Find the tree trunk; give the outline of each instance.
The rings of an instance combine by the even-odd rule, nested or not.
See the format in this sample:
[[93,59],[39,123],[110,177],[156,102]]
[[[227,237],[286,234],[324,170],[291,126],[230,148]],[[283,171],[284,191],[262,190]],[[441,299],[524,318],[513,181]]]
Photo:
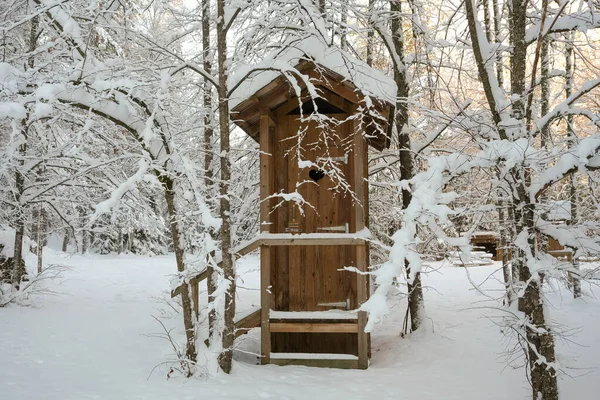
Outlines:
[[525,42],[527,0],[511,0],[512,9],[509,16],[509,36],[513,51],[510,59],[511,71],[510,69],[511,93],[515,99],[512,104],[512,117],[519,121],[524,121],[525,115],[525,91],[527,46]]
[[373,25],[373,14],[374,10],[375,0],[369,0],[368,6],[369,14],[369,29],[367,33],[366,62],[368,66],[373,67],[373,63],[374,43],[375,29]]
[[62,252],[67,252],[68,248],[69,238],[69,233],[68,228],[63,235],[62,248],[61,246]]
[[[541,60],[540,69],[540,84],[541,88],[540,109],[540,116],[543,116],[547,114],[549,110],[550,97],[549,78],[549,49],[550,41],[548,37],[544,37],[542,41],[540,55]],[[550,150],[551,144],[550,130],[548,124],[540,130],[540,145],[542,149]],[[548,253],[549,245],[549,239],[547,235],[539,235],[539,248],[542,253]],[[542,204],[547,204],[548,199],[547,191],[541,194],[539,202]],[[542,283],[543,279],[544,275],[542,275]]]
[[[572,42],[573,38],[572,32],[566,33],[565,44],[565,70],[566,74],[565,91],[565,99],[572,95],[574,58],[574,54]],[[571,204],[571,217],[570,224],[575,224],[578,217],[578,206],[577,185],[576,174],[572,174],[569,178],[569,196]],[[572,267],[575,273],[569,274],[573,285],[573,295],[575,299],[581,297],[581,285],[579,271],[579,263],[575,256],[577,248],[571,248],[573,254],[571,259]],[[570,142],[569,144],[572,149],[576,144],[576,137],[573,125],[573,115],[567,115],[567,136]]]
[[[499,7],[498,0],[493,0],[494,22],[494,35],[496,42],[500,43],[501,39],[501,12]],[[502,56],[500,52],[498,52],[496,58],[496,64],[498,85],[502,88],[504,83],[504,74],[502,60]]]
[[43,232],[45,226],[44,219],[45,221],[44,214],[44,210],[40,204],[37,216],[36,230],[37,254],[37,273],[40,274],[43,268],[43,252],[45,232]]
[[[159,178],[163,184],[172,239],[176,258],[177,270],[181,273],[185,271],[184,252],[183,245],[180,240],[179,230],[175,200],[174,180],[168,177],[162,176]],[[195,327],[194,324],[194,313],[191,298],[191,290],[190,285],[185,285],[186,290],[182,290],[181,294],[184,324],[186,339],[186,358],[190,363],[188,365],[187,376],[193,375],[194,371],[192,366],[197,360]]]
[[[400,180],[406,180],[411,179],[414,175],[414,169],[410,139],[408,132],[404,129],[408,126],[408,102],[409,89],[406,76],[406,66],[404,65],[395,65],[394,72],[394,79],[398,87],[397,96],[395,123],[398,135],[399,154],[400,164]],[[411,331],[417,330],[421,325],[424,312],[424,302],[420,272],[415,273],[413,279],[410,279],[411,275],[411,266],[406,262],[408,296],[408,312],[411,322]],[[399,2],[390,2],[390,11],[395,14],[391,21],[392,41],[397,56],[392,59],[404,60],[404,45],[401,6]],[[402,209],[406,209],[409,205],[413,196],[409,190],[402,189]]]
[[123,233],[121,228],[118,229],[117,244],[117,253],[119,254],[123,253],[124,249],[124,238]]
[[340,47],[343,51],[347,51],[347,21],[348,13],[347,6],[345,3],[341,3],[341,7],[340,11],[341,15],[340,20]]
[[[540,275],[532,276],[529,266],[529,257],[536,257],[537,249],[535,223],[534,219],[536,204],[531,201],[527,186],[530,182],[530,171],[519,165],[512,168],[506,178],[514,198],[511,206],[517,230],[515,237],[523,233],[527,234],[527,253],[513,251],[512,258],[513,270],[517,269],[519,277],[512,281],[525,290],[519,299],[518,308],[526,315],[528,322],[525,327],[526,349],[532,388],[532,399],[537,400],[558,400],[558,390],[556,374],[553,364],[555,360],[554,339],[545,319]],[[514,140],[527,135],[525,108],[525,88],[527,45],[525,41],[527,0],[513,0],[510,4],[512,8],[509,15],[510,37],[512,48],[510,59],[511,71],[512,117],[519,122],[520,130],[516,130],[509,136],[501,123],[501,118],[496,108],[495,90],[491,85],[492,79],[489,75],[481,51],[477,29],[477,12],[475,0],[467,0],[465,4],[468,26],[480,77],[500,138],[506,140]]]
[[[549,76],[549,61],[550,39],[546,37],[542,40],[541,51],[541,66],[540,70],[541,102],[540,112],[542,116],[546,115],[549,110],[550,99]],[[540,132],[541,147],[544,149],[549,150],[551,146],[551,141],[549,125],[545,125]]]
[[[521,283],[526,286],[525,291],[519,301],[519,310],[525,313],[529,320],[529,324],[525,328],[531,385],[533,390],[532,396],[533,400],[558,400],[558,389],[556,371],[553,366],[556,360],[553,335],[545,320],[542,292],[541,277],[532,277],[526,261],[519,262]],[[527,204],[524,209],[520,229],[529,232],[528,239],[529,250],[535,254],[536,248],[536,243],[534,224],[534,212],[535,208],[533,204]]]
[[[525,287],[524,293],[519,300],[519,310],[525,313],[529,321],[529,325],[525,327],[527,342],[527,349],[532,390],[532,398],[536,400],[558,400],[558,389],[556,372],[552,365],[555,361],[554,339],[551,332],[545,321],[541,284],[542,276],[532,277],[526,257],[524,253],[517,261],[518,265],[520,284]],[[526,117],[524,108],[525,90],[527,45],[525,41],[527,1],[523,0],[512,0],[512,6],[511,19],[512,23],[510,36],[513,47],[511,59],[511,93],[519,97],[513,104],[513,117],[521,122],[525,131],[526,127]],[[528,246],[532,256],[537,254],[535,223],[535,205],[531,202],[526,186],[530,180],[530,172],[519,167],[513,168],[513,184],[519,196],[516,209],[521,208],[517,227],[519,232],[527,231],[528,235]]]
[[502,198],[502,193],[498,191],[498,200],[497,204],[498,208],[500,242],[500,247],[502,254],[502,268],[506,294],[506,302],[509,307],[514,300],[516,294],[514,290],[509,259],[508,238],[506,226],[513,223],[507,218],[507,214],[505,210],[506,203]]
[[[502,265],[503,275],[506,291],[506,297],[507,305],[511,305],[515,298],[516,294],[513,285],[514,272],[511,272],[509,241],[509,237],[512,237],[512,229],[507,229],[507,226],[514,226],[514,219],[511,219],[510,206],[503,198],[504,196],[501,190],[497,190],[499,198],[498,203],[499,229],[500,239],[500,246],[502,253]],[[496,42],[501,42],[501,11],[497,0],[492,0],[494,36]],[[504,81],[504,73],[501,54],[499,51],[496,56],[496,74],[499,87],[502,88]],[[491,30],[488,26],[487,33]],[[484,7],[488,8],[485,2]],[[486,19],[489,19],[489,15]]]
[[326,0],[318,0],[317,3],[317,5],[321,14],[323,18],[324,20],[325,18]]
[[19,216],[16,223],[15,236],[14,248],[13,263],[11,281],[12,285],[17,289],[19,288],[20,282],[26,278],[27,274],[23,258],[23,248],[24,230],[24,226],[23,217]]
[[484,18],[485,34],[487,39],[491,44],[492,40],[492,29],[490,16],[489,7],[489,1],[487,0],[482,0],[482,4],[484,13]]
[[[518,259],[519,255],[519,251],[515,244],[514,245],[514,240],[511,240],[510,248],[511,250],[510,260],[511,260],[511,267],[512,279],[513,285],[520,280],[519,269],[513,264],[512,260]],[[509,226],[510,229],[508,235],[509,238],[514,238],[516,234],[515,229],[516,231],[515,207],[514,202],[510,202],[508,209],[508,218],[511,223]]]
[[[29,116],[27,112],[26,118],[21,121],[21,132],[23,141],[18,148],[18,152],[21,158],[18,162],[18,166],[15,171],[15,204],[17,204],[17,215],[15,223],[15,235],[13,265],[11,280],[14,287],[18,289],[21,280],[27,276],[27,273],[23,259],[23,241],[25,230],[25,209],[24,205],[20,204],[24,189],[25,179],[20,168],[25,164],[23,159],[27,150],[28,127],[27,122]],[[30,55],[27,62],[30,69],[34,67],[35,58],[33,54],[37,46],[37,34],[39,23],[39,17],[35,16],[31,21],[29,36],[28,40],[29,44],[29,51]]]
[[[204,182],[206,187],[207,197],[207,202],[214,197],[213,191],[215,175],[213,168],[213,141],[214,133],[212,125],[212,85],[206,81],[204,83],[204,93],[203,104],[205,112],[204,123],[204,143],[205,155],[204,159],[205,171],[205,175]],[[202,32],[203,64],[204,70],[209,74],[212,69],[212,64],[210,58],[210,0],[203,0],[202,7]],[[216,280],[215,271],[211,264],[207,264],[207,280],[208,302],[214,305],[216,286]],[[208,344],[212,343],[215,336],[215,330],[217,318],[216,311],[212,306],[209,312],[209,337]],[[211,236],[215,239],[215,234],[211,230]]]
[[[513,267],[518,268],[519,272],[520,285],[525,287],[524,293],[519,300],[519,310],[525,313],[529,321],[529,325],[525,327],[528,345],[527,349],[532,390],[532,398],[536,400],[558,400],[558,389],[556,372],[552,365],[555,361],[554,339],[551,332],[545,321],[542,293],[541,276],[532,277],[526,257],[523,253],[517,260],[513,260]],[[511,56],[511,93],[519,98],[513,102],[513,117],[522,123],[522,131],[526,131],[526,118],[524,106],[527,57],[527,45],[525,41],[527,0],[513,0],[510,16],[511,26],[510,38],[513,49]],[[530,180],[530,172],[519,167],[513,167],[512,176],[513,193],[517,193],[515,208],[518,233],[525,231],[528,235],[528,246],[531,254],[536,255],[537,251],[535,224],[535,203],[532,203],[526,186]]]
[[15,186],[14,199],[17,206],[16,210],[14,247],[13,262],[11,276],[11,282],[13,286],[18,289],[22,278],[26,276],[26,271],[23,260],[23,243],[25,227],[25,212],[24,207],[21,203],[21,199],[24,192],[24,177],[20,169],[24,164],[23,158],[26,153],[27,145],[28,127],[25,118],[21,123],[22,144],[18,148],[18,152],[21,157],[17,163],[17,167],[15,170]]
[[227,44],[225,18],[225,0],[217,0],[217,44],[219,89],[218,87],[219,110],[220,156],[220,215],[222,222],[220,233],[222,257],[222,268],[225,282],[229,285],[225,294],[224,329],[222,338],[223,350],[219,357],[219,364],[222,370],[227,373],[231,372],[233,348],[235,333],[234,319],[235,313],[235,291],[236,287],[234,261],[231,251],[230,208],[229,195],[230,167],[229,108],[227,92]]
[[[580,272],[579,262],[576,257],[577,248],[571,248],[573,253],[571,260],[572,268],[575,272],[570,274],[571,279],[573,287],[573,295],[575,299],[581,297],[581,287]],[[576,175],[572,174],[569,178],[569,185],[571,208],[571,217],[570,224],[575,224],[577,220],[578,214],[578,205],[577,186]]]
[[88,251],[89,243],[90,239],[90,235],[87,230],[83,230],[82,233],[82,240],[81,253],[84,254]]

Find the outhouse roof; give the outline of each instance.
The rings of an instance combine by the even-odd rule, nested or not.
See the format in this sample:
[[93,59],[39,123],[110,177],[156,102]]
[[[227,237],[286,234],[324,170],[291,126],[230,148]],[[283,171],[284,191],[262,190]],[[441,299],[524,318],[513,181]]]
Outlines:
[[389,146],[394,106],[397,91],[395,82],[383,73],[354,58],[350,57],[337,48],[324,45],[321,41],[313,38],[300,41],[287,49],[271,52],[259,63],[238,68],[229,80],[229,88],[234,92],[229,100],[232,120],[254,139],[258,140],[260,114],[265,110],[273,111],[291,99],[297,99],[299,92],[303,102],[310,98],[324,97],[331,92],[349,102],[360,106],[365,111],[364,116],[369,143],[379,150]]

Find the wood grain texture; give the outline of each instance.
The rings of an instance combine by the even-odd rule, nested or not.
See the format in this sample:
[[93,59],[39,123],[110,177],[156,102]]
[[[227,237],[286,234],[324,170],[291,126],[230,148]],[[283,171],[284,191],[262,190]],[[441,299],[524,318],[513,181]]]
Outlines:
[[[368,267],[368,248],[366,239],[351,236],[309,237],[293,234],[358,232],[367,225],[368,190],[365,178],[367,171],[367,142],[362,134],[360,123],[349,120],[342,123],[325,123],[319,127],[315,121],[301,122],[296,115],[286,114],[298,107],[298,98],[292,98],[277,109],[262,110],[256,125],[260,125],[261,207],[261,232],[265,233],[290,235],[283,237],[262,236],[251,246],[261,246],[261,351],[263,363],[297,363],[307,365],[305,360],[270,360],[270,352],[300,353],[367,354],[347,364],[356,369],[367,360],[369,348],[368,335],[360,332],[358,323],[305,321],[268,321],[268,308],[278,311],[320,311],[339,307],[330,305],[336,303],[355,309],[368,298],[368,280],[366,276],[343,270],[344,266],[353,266],[364,272]],[[324,98],[339,109],[355,112],[356,108],[348,99],[357,100],[356,94],[343,84],[329,81],[324,86],[330,86],[333,91],[323,90]],[[267,202],[263,200],[274,193],[298,193],[304,202],[285,201],[282,197]],[[345,120],[350,114],[330,114],[330,118]],[[325,175],[317,181],[313,179],[320,169]],[[331,367],[331,359],[317,364]]]
[[271,256],[271,252],[269,248],[264,245],[261,249],[261,266],[260,270],[261,282],[261,316],[260,320],[261,324],[261,362],[264,364],[268,364],[270,359],[271,345],[271,339],[269,322],[269,312],[271,307],[270,278]]
[[272,144],[272,137],[270,134],[270,118],[266,109],[260,117],[260,200],[260,232],[271,232],[271,220],[270,216],[271,206],[271,201],[267,199],[273,192],[273,179],[274,167],[271,142]]
[[295,332],[318,333],[358,333],[358,324],[354,323],[307,323],[285,322],[270,322],[270,328],[271,332]]
[[296,365],[312,367],[332,368],[347,369],[357,369],[360,367],[358,365],[359,361],[355,360],[339,360],[317,359],[273,359],[272,364],[281,366],[292,365]]
[[236,338],[241,335],[247,333],[250,329],[260,327],[261,325],[261,309],[258,309],[250,314],[235,322],[235,332]]
[[364,332],[365,327],[367,322],[367,313],[363,311],[360,311],[358,317],[358,355],[359,359],[358,364],[358,368],[363,369],[368,369],[369,347],[369,341],[368,334]]
[[271,332],[272,346],[272,352],[309,353],[352,354],[358,356],[358,337],[357,333],[323,333],[315,332],[311,333],[299,332]]

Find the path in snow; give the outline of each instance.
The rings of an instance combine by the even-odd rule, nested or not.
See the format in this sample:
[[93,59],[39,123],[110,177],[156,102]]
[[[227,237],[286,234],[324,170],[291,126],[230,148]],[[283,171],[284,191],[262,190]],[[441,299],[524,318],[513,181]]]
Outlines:
[[[429,332],[402,339],[398,337],[404,312],[404,301],[398,301],[393,314],[373,335],[373,357],[369,371],[355,371],[298,367],[259,366],[237,361],[232,376],[220,375],[210,379],[166,379],[167,366],[161,365],[151,374],[154,367],[174,357],[167,342],[151,335],[161,333],[162,329],[152,316],[166,317],[174,313],[164,301],[168,297],[169,275],[175,270],[174,259],[169,256],[151,258],[132,256],[65,255],[47,250],[47,262],[71,266],[61,280],[51,282],[50,287],[57,295],[42,295],[35,299],[36,308],[11,306],[0,310],[0,400],[85,400],[89,399],[130,400],[226,398],[233,399],[396,399],[400,398],[480,400],[527,399],[530,395],[523,371],[506,367],[503,354],[507,346],[502,334],[487,316],[498,317],[502,312],[487,307],[494,305],[470,286],[462,268],[444,267],[425,276],[427,309],[431,318]],[[559,341],[559,355],[562,364],[590,368],[600,365],[600,344],[596,335],[600,330],[600,302],[591,298],[579,301],[570,300],[567,292],[552,293],[552,312],[559,322],[573,328],[580,328],[571,339],[580,345]],[[566,378],[560,381],[564,398],[595,399],[599,374],[595,369],[571,370],[576,379]],[[240,268],[240,296],[238,303],[242,311],[258,304],[256,257],[251,257]],[[253,361],[255,357],[241,351],[257,352],[259,333],[256,329],[238,340],[237,360]],[[494,271],[493,267],[477,267],[469,270],[474,281],[481,282]],[[169,326],[181,330],[182,322],[177,318],[161,318]],[[493,277],[482,286],[487,289],[500,290],[501,286]]]

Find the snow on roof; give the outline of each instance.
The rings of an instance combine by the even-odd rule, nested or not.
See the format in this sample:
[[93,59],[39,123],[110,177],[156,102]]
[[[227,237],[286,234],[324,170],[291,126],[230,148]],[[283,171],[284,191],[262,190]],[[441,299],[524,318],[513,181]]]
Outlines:
[[571,220],[571,201],[548,201],[539,207],[546,213],[545,219],[549,221],[561,221]]
[[486,236],[491,237],[498,237],[499,233],[495,231],[475,231],[471,232],[464,232],[460,233],[459,237],[465,237],[469,236],[471,239],[475,239],[478,237]]
[[475,231],[470,235],[475,236],[498,236],[498,232],[492,231]]
[[[256,64],[245,64],[236,69],[228,81],[228,87],[233,88],[237,86],[230,99],[230,108],[235,107],[284,73],[289,73],[296,70],[295,67],[302,61],[309,60],[342,76],[353,84],[364,95],[370,96],[394,104],[397,92],[397,87],[393,79],[387,76],[382,72],[369,66],[364,62],[349,56],[336,47],[329,47],[316,38],[311,37],[298,42],[286,49],[274,51],[265,56],[261,62]],[[241,82],[247,75],[247,79]]]

